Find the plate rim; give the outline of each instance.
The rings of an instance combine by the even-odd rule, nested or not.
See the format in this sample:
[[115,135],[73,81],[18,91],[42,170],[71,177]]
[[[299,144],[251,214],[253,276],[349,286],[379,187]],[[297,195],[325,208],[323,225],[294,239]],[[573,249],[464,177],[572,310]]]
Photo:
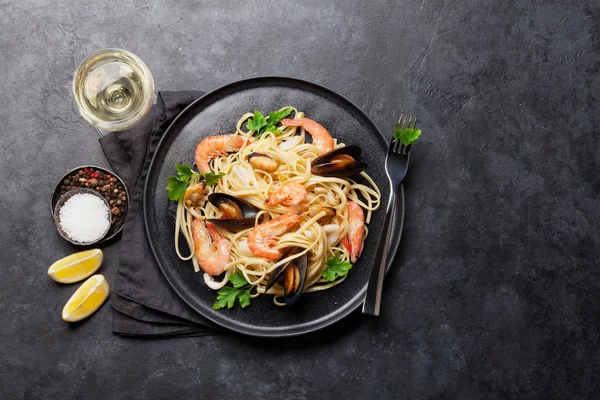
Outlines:
[[[292,327],[286,326],[273,328],[253,327],[248,324],[230,320],[224,322],[212,315],[204,312],[182,295],[177,288],[179,284],[165,272],[166,266],[162,265],[157,254],[157,250],[151,238],[148,207],[150,173],[153,169],[161,147],[175,125],[186,116],[190,109],[207,97],[212,96],[231,87],[257,82],[273,80],[281,80],[315,87],[320,90],[328,93],[345,101],[361,114],[375,129],[381,139],[387,144],[386,138],[372,119],[359,107],[345,96],[323,85],[305,79],[282,75],[261,75],[234,81],[220,86],[206,93],[195,100],[182,110],[173,120],[165,131],[156,147],[147,171],[144,183],[142,205],[145,234],[153,256],[161,272],[171,287],[182,300],[196,312],[211,322],[230,331],[249,336],[265,338],[280,338],[304,335],[324,329],[340,321],[359,308],[366,293],[367,284],[354,296],[350,300],[335,311],[318,319]],[[398,203],[401,214],[394,227],[398,232],[398,239],[391,250],[386,273],[391,269],[391,265],[397,254],[401,242],[405,213],[405,204],[404,187],[401,182],[397,195],[400,201]]]

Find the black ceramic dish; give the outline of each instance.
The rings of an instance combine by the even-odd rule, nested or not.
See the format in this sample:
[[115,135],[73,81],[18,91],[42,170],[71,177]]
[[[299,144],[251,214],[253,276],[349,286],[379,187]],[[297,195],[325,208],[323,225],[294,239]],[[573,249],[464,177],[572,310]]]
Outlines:
[[[119,176],[113,172],[104,168],[92,165],[88,165],[86,166],[81,166],[74,168],[66,173],[58,182],[53,191],[51,202],[51,211],[53,215],[57,203],[61,195],[61,191],[60,187],[63,181],[77,172],[86,168],[92,168],[96,170],[99,170],[110,175],[118,180],[118,182],[122,185],[127,196],[127,200],[125,204],[125,211],[119,220],[112,224],[108,232],[103,239],[93,244],[96,245],[106,243],[117,237],[122,231],[130,203],[130,196],[127,187]],[[74,244],[78,246],[84,246],[86,245]]]
[[[389,185],[384,169],[387,141],[371,119],[354,104],[339,94],[322,86],[298,79],[281,77],[258,77],[232,83],[210,92],[187,107],[175,120],[166,132],[157,149],[149,170],[144,191],[144,214],[147,237],[159,266],[170,284],[183,300],[203,316],[224,327],[242,334],[264,337],[279,337],[299,335],[323,328],[345,317],[358,307],[363,301],[389,193]],[[168,200],[165,186],[166,178],[175,173],[175,164],[181,162],[193,163],[193,154],[197,144],[203,138],[221,133],[233,132],[237,121],[244,113],[257,109],[266,113],[286,105],[293,105],[327,128],[333,136],[348,145],[357,143],[362,149],[362,158],[369,166],[368,172],[382,191],[382,206],[372,217],[363,253],[344,282],[327,291],[304,294],[293,307],[278,307],[273,304],[271,296],[262,296],[252,300],[252,304],[244,309],[237,306],[232,309],[212,310],[217,293],[204,285],[201,273],[195,273],[190,262],[181,261],[174,251],[174,234],[176,204]],[[396,227],[391,246],[391,261],[398,249],[404,216],[404,194],[401,186],[398,204],[391,223]]]

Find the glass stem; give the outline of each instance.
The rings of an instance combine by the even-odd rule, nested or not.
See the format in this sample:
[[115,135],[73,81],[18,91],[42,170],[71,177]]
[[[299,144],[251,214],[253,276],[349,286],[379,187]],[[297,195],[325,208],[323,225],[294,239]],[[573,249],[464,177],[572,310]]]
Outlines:
[[98,134],[101,138],[105,136],[105,133],[101,130],[99,128],[95,127],[95,129]]

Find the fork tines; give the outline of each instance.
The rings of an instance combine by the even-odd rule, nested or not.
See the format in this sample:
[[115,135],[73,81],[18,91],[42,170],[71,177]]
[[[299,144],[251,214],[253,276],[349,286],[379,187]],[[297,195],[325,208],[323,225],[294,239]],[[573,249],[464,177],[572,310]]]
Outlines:
[[[415,115],[409,114],[402,112],[397,123],[396,127],[402,130],[409,129],[415,129],[416,125],[417,118]],[[405,146],[401,140],[394,141],[394,136],[392,139],[391,150],[395,153],[406,154],[410,151],[411,145]]]

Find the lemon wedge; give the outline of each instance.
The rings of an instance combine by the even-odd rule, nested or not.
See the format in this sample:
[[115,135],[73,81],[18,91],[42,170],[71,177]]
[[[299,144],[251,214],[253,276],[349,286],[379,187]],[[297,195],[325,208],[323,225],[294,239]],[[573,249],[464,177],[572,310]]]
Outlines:
[[73,322],[81,320],[89,316],[97,310],[104,302],[107,298],[110,292],[110,288],[103,275],[98,274],[91,277],[84,282],[71,297],[63,308],[62,315],[63,320],[69,322]]
[[48,274],[54,281],[62,283],[73,283],[84,279],[96,272],[103,262],[103,252],[99,249],[93,249],[76,253],[61,259],[52,264],[48,270]]

